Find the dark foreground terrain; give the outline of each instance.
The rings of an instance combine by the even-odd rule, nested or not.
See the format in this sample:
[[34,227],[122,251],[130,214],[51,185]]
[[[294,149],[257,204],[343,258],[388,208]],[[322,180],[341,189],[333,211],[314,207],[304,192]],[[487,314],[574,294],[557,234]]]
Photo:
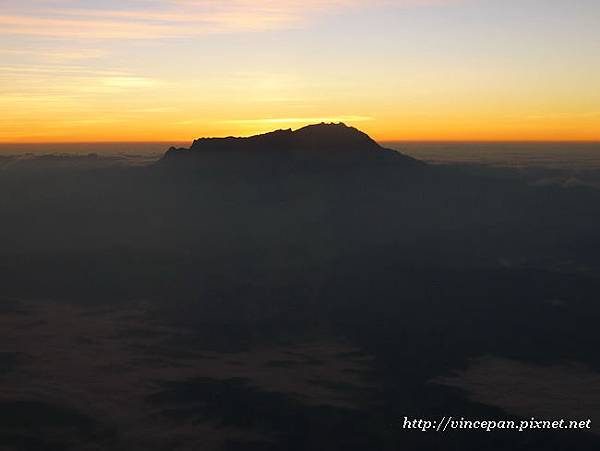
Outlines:
[[[353,128],[325,124],[244,139],[200,139],[189,149],[171,149],[155,164],[137,164],[123,158],[95,156],[0,157],[0,449],[5,450],[537,450],[600,450],[600,304],[600,227],[600,192],[591,185],[532,183],[530,179],[492,170],[426,164],[381,146]],[[419,431],[402,429],[404,416],[436,420],[449,416],[477,419],[592,419],[592,429],[572,431]]]

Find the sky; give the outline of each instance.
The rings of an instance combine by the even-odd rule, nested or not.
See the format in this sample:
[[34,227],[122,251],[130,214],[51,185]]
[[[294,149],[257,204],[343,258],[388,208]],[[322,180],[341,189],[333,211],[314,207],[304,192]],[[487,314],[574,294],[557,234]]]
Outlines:
[[168,141],[188,141],[201,136],[241,136],[321,122],[343,122],[358,127],[380,140],[577,140],[600,141],[600,1],[594,0],[121,0],[0,0],[0,142]]

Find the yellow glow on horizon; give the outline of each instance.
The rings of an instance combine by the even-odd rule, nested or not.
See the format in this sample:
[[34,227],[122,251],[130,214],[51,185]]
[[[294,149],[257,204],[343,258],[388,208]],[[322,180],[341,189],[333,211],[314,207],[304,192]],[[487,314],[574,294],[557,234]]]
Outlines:
[[[343,122],[365,132],[378,141],[569,141],[600,142],[600,127],[597,120],[582,132],[582,123],[577,121],[554,120],[550,126],[548,122],[539,122],[533,125],[525,124],[520,126],[509,122],[490,127],[475,121],[461,123],[453,122],[434,125],[430,122],[409,121],[405,119],[386,123],[340,120],[332,117],[316,121],[297,121],[291,118],[284,118],[271,120],[206,122],[198,121],[182,121],[166,129],[162,121],[143,119],[126,123],[110,117],[92,117],[75,120],[56,121],[51,124],[44,124],[40,122],[22,123],[3,133],[0,139],[0,143],[123,142],[189,142],[200,137],[250,136],[285,128],[296,129],[306,125],[323,122]],[[39,134],[26,133],[29,127],[37,129]],[[0,126],[4,125],[0,119]]]
[[444,81],[436,77],[434,67],[415,74],[407,73],[401,81],[386,75],[370,86],[360,86],[353,80],[341,82],[335,78],[273,72],[232,72],[220,77],[208,75],[196,80],[192,78],[176,79],[143,76],[123,70],[97,69],[71,63],[0,67],[0,83],[10,83],[10,89],[0,94],[0,142],[40,142],[187,141],[204,136],[247,136],[283,128],[298,128],[312,123],[343,122],[363,130],[377,140],[466,141],[600,141],[600,107],[596,107],[598,94],[591,94],[585,85],[571,87],[552,79],[539,84],[526,80],[504,80],[475,84],[471,72],[457,73]]
[[483,89],[470,97],[465,86],[462,93],[455,82],[422,94],[412,86],[396,88],[391,84],[370,88],[368,97],[354,99],[327,83],[315,89],[305,81],[283,76],[257,74],[233,76],[229,79],[204,81],[213,89],[206,92],[203,83],[191,81],[177,83],[115,71],[92,73],[71,66],[58,74],[41,72],[36,69],[21,73],[15,92],[3,95],[0,105],[0,142],[190,141],[201,136],[247,136],[283,128],[298,128],[312,123],[329,122],[343,122],[361,129],[377,140],[502,141],[600,141],[600,111],[595,111],[591,105],[576,105],[566,96],[555,95],[551,102],[530,95],[521,97],[521,91],[484,95]]

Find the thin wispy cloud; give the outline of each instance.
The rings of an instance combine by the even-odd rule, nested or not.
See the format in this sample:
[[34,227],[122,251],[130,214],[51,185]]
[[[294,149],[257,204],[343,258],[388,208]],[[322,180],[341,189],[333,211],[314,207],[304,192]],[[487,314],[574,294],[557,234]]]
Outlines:
[[[65,106],[70,105],[80,106],[81,102],[93,96],[138,92],[155,88],[162,85],[162,81],[149,77],[144,77],[124,71],[97,69],[74,65],[14,65],[14,66],[0,66],[0,93],[4,106],[13,105],[18,109],[26,105],[28,109],[33,108],[37,109],[39,105],[46,103]],[[10,114],[15,114],[13,109]]]
[[4,73],[8,73],[22,77],[27,76],[27,74],[33,74],[37,75],[42,74],[50,74],[54,76],[85,75],[99,75],[120,77],[118,76],[127,76],[128,72],[123,71],[107,70],[94,69],[84,66],[60,65],[14,65],[12,66],[7,65],[3,66],[0,66],[0,74]]
[[311,123],[333,123],[346,122],[350,123],[355,122],[360,122],[373,121],[374,117],[353,115],[342,115],[340,116],[312,117],[301,117],[279,118],[249,119],[238,119],[221,121],[221,123],[232,124],[252,125],[261,124],[288,124]]
[[105,58],[109,56],[110,52],[104,49],[98,49],[80,48],[82,49],[66,50],[41,49],[36,51],[31,51],[25,54],[25,56],[29,56],[38,60],[50,63],[66,63]]
[[118,3],[106,2],[89,2],[85,9],[80,2],[58,1],[27,1],[18,3],[9,1],[0,17],[0,34],[27,35],[67,38],[120,39],[149,39],[190,36],[217,33],[257,32],[305,26],[313,18],[340,10],[382,6],[404,7],[453,3],[457,0],[347,0],[261,0],[233,0],[217,2],[200,0],[172,0],[150,1],[126,1]]

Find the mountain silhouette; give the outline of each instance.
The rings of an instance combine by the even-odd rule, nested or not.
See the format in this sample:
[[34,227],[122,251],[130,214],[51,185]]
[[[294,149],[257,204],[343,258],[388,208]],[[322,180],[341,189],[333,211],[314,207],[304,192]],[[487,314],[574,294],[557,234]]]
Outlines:
[[289,168],[313,167],[317,165],[323,167],[330,166],[337,167],[383,163],[387,165],[416,166],[423,166],[424,163],[393,150],[383,148],[365,133],[342,123],[322,123],[304,127],[294,131],[290,129],[275,131],[250,137],[202,138],[195,140],[190,148],[170,148],[158,164],[169,164],[177,166],[181,162],[185,167],[220,163],[235,166],[242,164],[252,166],[279,163]]

